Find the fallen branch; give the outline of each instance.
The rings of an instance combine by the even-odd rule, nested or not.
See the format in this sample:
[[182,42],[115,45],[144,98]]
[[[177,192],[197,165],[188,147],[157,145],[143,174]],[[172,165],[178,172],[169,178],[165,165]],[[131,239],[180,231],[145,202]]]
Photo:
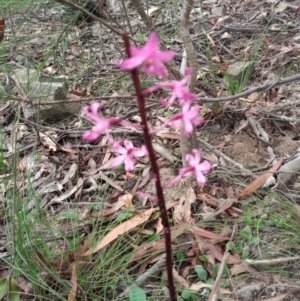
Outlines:
[[237,99],[243,97],[245,97],[255,92],[259,92],[268,90],[269,89],[275,85],[280,85],[288,83],[294,81],[300,80],[300,74],[299,74],[284,78],[280,80],[267,81],[265,84],[255,87],[249,89],[241,93],[234,95],[225,97],[215,98],[206,98],[200,97],[199,100],[200,103],[213,102],[223,102]]

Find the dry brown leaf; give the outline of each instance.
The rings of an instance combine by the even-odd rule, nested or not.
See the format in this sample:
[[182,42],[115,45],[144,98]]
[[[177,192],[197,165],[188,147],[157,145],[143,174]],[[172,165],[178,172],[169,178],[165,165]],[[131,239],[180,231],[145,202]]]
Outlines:
[[[223,253],[216,245],[209,244],[205,246],[209,249],[210,253],[211,254],[219,261],[221,262],[223,258],[224,254]],[[227,262],[229,264],[237,264],[241,263],[242,260],[238,257],[234,255],[229,255]]]
[[[110,215],[114,213],[124,206],[124,200],[128,197],[127,194],[126,194],[119,197],[117,202],[114,205],[114,207],[107,209],[105,209],[100,212],[94,212],[90,214],[90,216],[95,217],[104,217]],[[129,194],[129,195],[133,196],[130,194]]]
[[162,232],[164,228],[164,227],[162,223],[162,219],[163,218],[159,217],[156,224],[154,228],[156,229],[156,234],[158,234]]
[[194,190],[190,186],[186,192],[180,199],[174,210],[174,220],[177,224],[186,223],[192,223],[191,210],[191,204],[193,204],[196,200],[196,196]]
[[124,195],[121,198],[123,199],[125,207],[128,209],[134,209],[134,206],[132,202],[133,196],[131,193],[128,193]]
[[24,292],[27,294],[31,291],[33,286],[32,285],[28,280],[22,277],[19,277],[16,281],[16,285]]
[[69,262],[77,261],[81,259],[82,254],[88,250],[90,246],[90,242],[89,238],[86,238],[80,243],[74,251],[69,254]]
[[148,220],[152,214],[156,209],[154,208],[150,208],[144,212],[137,215],[119,225],[110,231],[98,244],[94,249],[91,249],[83,254],[83,256],[87,256],[97,252],[107,245],[113,241],[118,238],[118,236],[127,232],[141,224],[142,224]]
[[281,157],[276,164],[265,173],[260,176],[249,184],[237,197],[238,198],[242,198],[252,193],[258,189],[263,186],[270,176],[272,176],[273,173],[278,170],[278,169],[281,165],[283,161],[283,157]]
[[71,265],[72,272],[71,276],[71,280],[72,286],[70,291],[68,295],[68,301],[72,301],[74,300],[76,296],[77,286],[77,277],[76,262],[73,262]]
[[285,294],[283,295],[282,295],[266,299],[259,299],[259,301],[280,301],[282,300],[290,294]]
[[151,257],[142,263],[138,270],[138,274],[143,274],[149,265],[153,265],[154,263],[158,261],[162,258],[166,257],[167,256],[163,253],[157,256],[156,255]]
[[160,9],[158,6],[151,6],[146,12],[148,16],[151,16],[153,13],[154,12]]
[[222,205],[218,210],[211,215],[211,217],[215,217],[222,213],[228,209],[233,205],[233,203],[231,200],[230,202],[228,201],[223,204]]
[[187,289],[190,287],[190,283],[187,280],[186,281],[184,277],[180,276],[178,272],[177,272],[175,268],[173,268],[172,272],[175,279],[176,280],[177,280],[180,286]]
[[195,235],[200,236],[205,238],[221,240],[227,240],[231,238],[223,235],[222,235],[214,233],[211,232],[198,227],[192,227],[192,228],[188,230],[193,233]]
[[[165,248],[165,240],[164,238],[157,241],[147,243],[141,246],[140,247],[132,256],[129,262],[131,262],[135,260],[140,258],[145,255],[149,255],[154,252],[163,248]],[[184,227],[174,227],[172,228],[171,229],[171,239],[172,241],[185,231],[186,228]]]

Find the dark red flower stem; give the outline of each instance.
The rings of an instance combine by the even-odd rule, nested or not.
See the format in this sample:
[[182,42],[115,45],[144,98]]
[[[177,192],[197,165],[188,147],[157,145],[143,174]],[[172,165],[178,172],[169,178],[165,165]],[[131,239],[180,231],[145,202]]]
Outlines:
[[[164,228],[165,239],[166,255],[166,260],[168,279],[170,298],[171,301],[177,301],[176,293],[173,276],[172,269],[173,268],[172,261],[172,256],[171,233],[170,226],[168,220],[168,216],[161,184],[158,165],[157,164],[151,140],[151,136],[147,125],[147,121],[146,114],[144,97],[142,93],[139,76],[137,67],[131,71],[132,80],[135,88],[143,129],[145,144],[147,148],[152,166],[154,179],[155,180],[158,203],[160,209],[162,221]],[[125,45],[126,51],[128,58],[132,57],[131,56],[130,51],[130,45],[128,37],[126,33],[123,33],[122,36]]]

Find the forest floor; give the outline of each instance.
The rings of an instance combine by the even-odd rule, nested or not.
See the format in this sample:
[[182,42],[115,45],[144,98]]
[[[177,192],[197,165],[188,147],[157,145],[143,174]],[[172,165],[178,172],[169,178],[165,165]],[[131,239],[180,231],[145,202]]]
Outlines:
[[[14,300],[79,300],[169,300],[168,283],[166,279],[164,233],[159,210],[145,197],[138,195],[138,190],[155,196],[151,165],[147,158],[140,157],[133,173],[125,172],[124,167],[110,169],[109,162],[115,156],[105,135],[92,143],[83,142],[82,135],[93,126],[82,112],[81,107],[96,101],[103,103],[102,117],[119,117],[137,125],[140,121],[130,75],[120,70],[114,63],[125,58],[123,42],[114,29],[128,31],[139,46],[144,45],[151,30],[138,14],[136,6],[126,1],[126,14],[120,2],[112,1],[100,19],[110,25],[112,30],[96,20],[85,22],[73,11],[54,1],[22,0],[17,3],[6,0],[0,6],[0,36],[4,34],[0,49],[0,299],[7,294]],[[171,224],[174,259],[173,271],[179,300],[239,300],[245,301],[266,300],[300,300],[300,173],[300,30],[300,1],[209,1],[195,1],[187,26],[197,55],[198,71],[195,89],[205,123],[196,129],[201,154],[213,165],[204,187],[197,187],[192,179],[165,190],[169,219]],[[164,45],[176,52],[175,65],[178,71],[184,59],[184,45],[180,24],[183,7],[176,1],[152,0],[145,11]],[[153,141],[162,180],[167,181],[175,177],[182,164],[179,130],[167,128],[153,136]],[[167,108],[159,106],[158,99],[170,95],[165,91],[146,95],[149,128],[157,127],[179,110],[176,106]],[[129,139],[139,147],[143,141],[142,132],[122,125],[113,127],[111,133],[115,138]],[[141,69],[140,76],[143,88],[153,86],[159,79],[144,74]],[[58,88],[44,95],[48,81],[55,82]],[[226,265],[218,289],[216,279],[222,263]],[[21,80],[16,74],[24,69]],[[211,299],[214,292],[219,295],[218,299]],[[174,74],[169,69],[169,77],[174,80]]]

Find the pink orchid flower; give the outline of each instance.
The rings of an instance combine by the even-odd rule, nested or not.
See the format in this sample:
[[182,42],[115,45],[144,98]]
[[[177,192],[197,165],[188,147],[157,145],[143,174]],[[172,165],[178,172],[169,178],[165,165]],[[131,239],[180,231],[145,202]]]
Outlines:
[[146,146],[143,145],[141,148],[134,147],[131,141],[125,139],[123,148],[120,144],[120,141],[114,141],[112,145],[114,151],[120,154],[122,154],[112,160],[111,161],[109,166],[114,167],[118,166],[124,162],[125,164],[125,169],[128,173],[134,170],[134,165],[136,161],[135,157],[139,157],[147,155],[148,153]]
[[117,124],[122,122],[122,119],[118,118],[111,118],[105,119],[100,117],[97,110],[103,106],[102,104],[98,102],[94,102],[89,106],[85,106],[83,107],[83,111],[88,118],[92,120],[95,124],[91,130],[87,132],[83,135],[82,139],[88,141],[92,141],[98,139],[102,133],[106,133],[109,137],[109,129],[112,124]]
[[179,181],[181,179],[190,175],[195,174],[199,186],[203,186],[206,182],[206,180],[205,176],[211,169],[211,164],[207,161],[206,160],[202,162],[201,161],[201,156],[200,152],[196,149],[194,149],[193,152],[194,156],[190,154],[189,153],[186,157],[187,162],[188,161],[190,166],[189,167],[181,168],[179,171],[179,175],[174,179],[164,184],[163,187],[168,187]]
[[188,102],[184,104],[182,108],[182,112],[174,115],[167,121],[167,124],[169,124],[174,128],[179,128],[183,122],[185,130],[185,135],[190,135],[193,129],[193,125],[200,125],[204,122],[204,118],[199,118],[198,115],[200,108],[200,106],[195,106],[191,108],[190,107],[190,102],[189,104]]
[[169,100],[168,101],[162,100],[164,99],[160,100],[160,101],[163,106],[169,106],[173,104],[178,97],[181,101],[182,106],[185,102],[191,102],[197,99],[197,95],[189,92],[187,87],[186,86],[190,78],[191,72],[191,68],[187,68],[186,76],[182,79],[180,81],[162,82],[155,85],[143,91],[143,95],[148,94],[163,88],[168,88],[172,90],[172,94]]
[[159,46],[159,38],[156,32],[152,32],[150,35],[148,40],[144,47],[139,48],[132,46],[130,48],[130,52],[132,56],[118,65],[122,69],[128,71],[138,67],[138,66],[142,65],[145,72],[152,75],[156,74],[166,79],[168,75],[165,67],[162,63],[170,61],[175,57],[175,51],[163,51],[161,52],[157,50]]

